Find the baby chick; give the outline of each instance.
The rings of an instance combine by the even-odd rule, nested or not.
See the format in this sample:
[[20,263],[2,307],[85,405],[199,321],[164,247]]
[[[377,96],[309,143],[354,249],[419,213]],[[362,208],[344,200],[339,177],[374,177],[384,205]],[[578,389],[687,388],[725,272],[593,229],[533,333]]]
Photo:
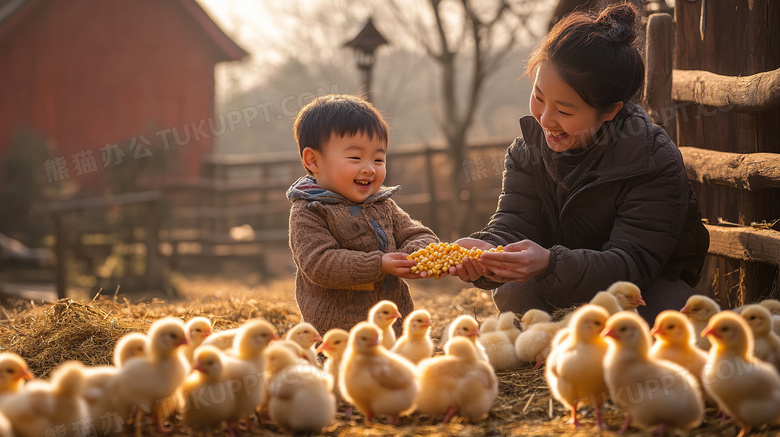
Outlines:
[[194,350],[201,345],[205,339],[209,337],[213,332],[211,322],[208,318],[198,316],[190,319],[185,325],[185,331],[189,343],[187,346],[183,347],[184,355],[188,362],[192,364],[194,359]]
[[757,427],[780,419],[780,376],[774,367],[752,356],[753,338],[747,322],[738,315],[730,311],[724,311],[712,317],[702,334],[709,337],[713,344],[709,352],[708,361],[702,372],[702,386],[717,402],[720,408],[742,425],[740,437],[747,435],[751,427]]
[[317,353],[314,346],[318,342],[322,341],[322,338],[314,326],[309,323],[303,322],[294,326],[285,334],[284,339],[293,341],[301,346],[304,350],[310,362],[314,365],[318,365]]
[[125,335],[119,339],[114,349],[113,364],[118,368],[123,366],[130,358],[139,357],[143,357],[146,355],[148,339],[146,335],[137,332],[133,332]]
[[619,305],[623,310],[635,312],[638,306],[645,306],[646,302],[642,298],[640,289],[633,283],[626,281],[617,281],[607,288],[606,292],[615,296]]
[[188,343],[183,322],[177,318],[167,317],[154,322],[148,333],[149,343],[146,357],[128,360],[118,373],[115,384],[110,388],[118,404],[113,412],[118,412],[124,419],[139,420],[147,409],[152,411],[152,418],[159,431],[164,432],[163,422],[174,410],[174,399],[189,370],[189,365],[177,350]]
[[571,423],[576,427],[580,425],[577,416],[577,409],[580,403],[593,404],[596,410],[597,428],[602,429],[606,428],[601,417],[601,406],[608,397],[608,390],[604,377],[603,361],[609,345],[600,335],[609,316],[608,311],[597,305],[588,304],[576,310],[569,326],[569,336],[558,345],[550,353],[545,371],[546,380],[554,396],[571,411]]
[[381,345],[381,331],[376,325],[365,322],[361,322],[354,326],[350,332],[349,344],[345,353],[344,365],[340,381],[341,391],[347,401],[356,407],[366,418],[367,422],[371,423],[375,415],[385,415],[392,416],[392,422],[395,426],[400,415],[412,412],[418,391],[418,383],[415,377],[413,365],[406,360],[391,353]]
[[501,331],[506,333],[513,345],[521,331],[515,325],[515,313],[508,311],[506,312],[500,313],[497,322],[497,331]]
[[50,381],[33,381],[26,385],[17,393],[3,397],[0,401],[0,409],[12,425],[14,434],[18,437],[37,437],[48,435],[52,429],[66,425],[63,436],[77,435],[77,430],[72,429],[71,424],[87,420],[89,412],[85,402],[81,396],[84,375],[82,363],[70,361],[62,364],[54,370]]
[[485,362],[490,362],[486,352],[484,346],[476,340],[481,336],[477,320],[476,321],[472,316],[463,315],[458,317],[450,323],[448,333],[448,344],[453,338],[461,336],[465,337],[474,343],[479,359]]
[[246,321],[237,329],[234,338],[232,347],[227,349],[227,354],[245,361],[251,361],[257,369],[261,370],[265,368],[263,351],[268,347],[271,342],[280,339],[274,326],[267,321],[261,318],[257,318]]
[[268,413],[273,420],[288,433],[320,433],[321,429],[335,422],[336,406],[336,401],[334,396],[328,388],[326,378],[314,366],[300,360],[287,348],[274,344],[266,350],[267,369],[270,374],[268,390],[269,392]]
[[7,394],[17,393],[22,387],[25,381],[31,380],[34,377],[23,358],[14,353],[8,352],[4,352],[0,354],[0,398]]
[[426,359],[420,362],[417,369],[420,382],[420,389],[417,401],[417,411],[425,414],[438,415],[445,415],[443,422],[447,423],[456,414],[464,415],[474,422],[482,419],[486,416],[496,397],[499,383],[491,366],[478,358],[474,344],[465,337],[454,337],[445,346],[445,355]]
[[696,340],[696,346],[705,351],[709,350],[710,346],[709,340],[705,337],[700,335],[703,330],[707,325],[709,320],[712,316],[720,311],[720,306],[712,299],[703,295],[694,295],[689,297],[684,306],[680,311],[688,317],[692,324],[694,329],[694,333]]
[[414,311],[408,315],[404,321],[404,333],[398,340],[391,350],[393,352],[407,359],[415,365],[424,359],[433,356],[434,348],[433,342],[430,337],[430,329],[433,325],[429,311],[423,309]]
[[692,324],[682,313],[672,310],[667,310],[662,312],[656,317],[654,326],[650,332],[657,340],[650,349],[649,354],[651,358],[670,361],[684,367],[699,381],[701,371],[707,360],[707,356],[705,352],[695,346],[695,341]]
[[222,422],[226,422],[229,434],[235,436],[233,425],[240,418],[235,411],[235,395],[240,391],[232,385],[239,382],[228,379],[224,361],[231,359],[214,346],[207,345],[198,348],[193,358],[193,371],[184,382],[181,389],[184,406],[182,414],[183,423],[198,432],[206,430],[210,436],[212,430],[219,426]]
[[516,354],[522,362],[535,362],[534,369],[538,369],[546,360],[552,349],[553,339],[561,328],[560,324],[552,322],[549,314],[543,311],[535,309],[531,309],[526,312],[521,319],[521,326],[523,330],[517,338],[514,345]]
[[339,376],[342,369],[343,363],[342,363],[349,340],[349,332],[336,328],[328,331],[324,336],[323,341],[317,349],[317,352],[321,352],[326,356],[326,360],[324,364],[324,373],[327,374],[329,387],[339,400],[344,400],[339,387]]
[[773,325],[773,330],[776,335],[780,336],[780,302],[776,299],[766,299],[760,302],[760,304],[769,310],[772,315]]
[[662,435],[666,429],[690,429],[699,425],[703,417],[704,409],[702,397],[694,377],[682,367],[669,361],[651,359],[649,355],[651,340],[647,323],[637,314],[625,310],[610,317],[602,334],[611,340],[608,352],[604,360],[604,376],[612,398],[620,409],[626,413],[626,421],[619,433],[625,432],[631,423],[643,428],[658,426],[657,431]]
[[600,292],[596,293],[589,303],[600,306],[605,309],[606,309],[610,316],[622,310],[617,298],[612,294],[605,291]]
[[776,369],[780,369],[780,338],[773,332],[772,318],[771,314],[767,308],[761,305],[747,305],[740,314],[747,322],[752,332],[754,340],[754,346],[753,353],[755,357],[774,365]]
[[[480,328],[480,334],[478,338],[478,342],[484,349],[490,363],[496,371],[503,371],[517,369],[522,366],[522,363],[516,354],[514,344],[510,339],[508,331],[498,330],[486,333]],[[508,315],[514,313],[504,313]]]
[[395,345],[396,340],[396,336],[392,326],[395,321],[402,317],[395,303],[388,300],[383,300],[374,305],[369,312],[368,321],[379,327],[382,335],[382,345],[389,350]]

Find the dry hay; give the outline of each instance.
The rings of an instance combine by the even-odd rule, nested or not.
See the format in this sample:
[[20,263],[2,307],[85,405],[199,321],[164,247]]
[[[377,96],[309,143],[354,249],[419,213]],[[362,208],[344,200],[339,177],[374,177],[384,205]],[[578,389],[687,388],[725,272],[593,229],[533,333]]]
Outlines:
[[[42,377],[63,360],[76,359],[91,365],[110,363],[114,343],[124,332],[145,331],[154,320],[168,316],[178,317],[185,320],[195,316],[204,316],[212,319],[217,330],[231,328],[250,318],[263,317],[272,322],[282,334],[299,321],[299,315],[289,292],[291,284],[286,283],[274,288],[245,288],[233,293],[213,293],[217,284],[197,277],[190,285],[199,291],[190,294],[188,301],[170,303],[157,299],[144,302],[131,302],[126,299],[98,297],[88,304],[65,300],[47,306],[19,305],[14,308],[0,308],[5,320],[0,320],[0,350],[9,350],[19,353],[26,359],[37,376]],[[487,419],[471,424],[468,419],[456,416],[450,424],[440,424],[441,418],[417,413],[401,418],[397,427],[390,426],[387,418],[378,418],[373,425],[365,425],[363,416],[356,412],[347,418],[340,415],[335,423],[323,430],[323,435],[338,436],[428,435],[436,436],[485,435],[521,435],[525,436],[578,435],[589,436],[596,432],[594,414],[591,408],[580,409],[583,427],[575,430],[568,424],[569,414],[559,402],[553,400],[544,378],[543,369],[534,370],[529,364],[518,370],[498,373],[499,393]],[[430,310],[436,324],[433,335],[437,342],[445,324],[461,314],[469,314],[481,321],[496,314],[489,292],[473,288],[450,288],[444,280],[431,290],[412,286],[416,307]],[[734,436],[739,431],[735,424],[722,425],[712,417],[715,411],[711,411],[703,426],[685,435],[710,436],[715,435]],[[607,405],[603,417],[613,431],[599,432],[603,435],[613,435],[623,422],[622,415],[613,407]],[[268,436],[285,434],[272,423],[253,428],[251,435]],[[777,436],[778,426],[750,434],[758,436]],[[624,435],[649,435],[632,430]],[[218,431],[218,437],[227,435],[226,431]],[[222,288],[235,289],[233,284]]]

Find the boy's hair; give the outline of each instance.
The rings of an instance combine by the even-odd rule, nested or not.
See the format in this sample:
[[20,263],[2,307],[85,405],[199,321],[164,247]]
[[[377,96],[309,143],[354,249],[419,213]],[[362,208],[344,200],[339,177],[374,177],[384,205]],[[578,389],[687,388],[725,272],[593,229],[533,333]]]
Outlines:
[[[322,151],[324,145],[334,133],[340,136],[364,134],[372,140],[376,138],[387,144],[389,137],[389,128],[382,116],[369,102],[356,95],[332,94],[316,98],[305,106],[296,116],[293,127],[295,139],[298,145],[299,153],[301,157],[305,148]],[[307,168],[308,174],[312,174]]]

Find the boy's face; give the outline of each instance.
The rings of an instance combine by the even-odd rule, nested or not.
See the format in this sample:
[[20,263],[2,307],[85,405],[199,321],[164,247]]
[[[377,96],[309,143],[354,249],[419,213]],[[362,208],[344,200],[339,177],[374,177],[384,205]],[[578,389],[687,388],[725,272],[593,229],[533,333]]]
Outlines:
[[339,136],[334,133],[323,147],[321,152],[309,149],[304,150],[304,159],[307,167],[313,173],[318,185],[323,188],[339,194],[351,201],[358,203],[362,203],[370,196],[376,193],[382,185],[386,176],[386,143],[376,137],[372,139],[366,135],[362,133],[354,136]]

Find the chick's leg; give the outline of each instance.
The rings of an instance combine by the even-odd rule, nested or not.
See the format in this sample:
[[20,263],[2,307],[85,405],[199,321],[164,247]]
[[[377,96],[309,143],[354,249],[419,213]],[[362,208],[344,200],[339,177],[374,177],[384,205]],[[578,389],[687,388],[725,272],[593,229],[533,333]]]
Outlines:
[[577,427],[581,426],[581,424],[578,420],[577,415],[577,407],[576,405],[571,407],[571,419],[567,422],[575,427]]
[[443,421],[443,423],[449,423],[449,422],[456,413],[457,412],[457,408],[455,406],[451,406],[448,410],[445,417]]
[[626,432],[630,426],[631,422],[631,416],[630,414],[626,414],[625,419],[625,421],[621,428],[620,428],[616,434],[620,435]]
[[750,426],[746,424],[744,424],[740,432],[737,437],[745,437],[748,433],[749,435],[750,427]]
[[597,422],[597,429],[602,430],[604,430],[609,429],[603,420],[601,412],[601,405],[597,404],[595,406]]

